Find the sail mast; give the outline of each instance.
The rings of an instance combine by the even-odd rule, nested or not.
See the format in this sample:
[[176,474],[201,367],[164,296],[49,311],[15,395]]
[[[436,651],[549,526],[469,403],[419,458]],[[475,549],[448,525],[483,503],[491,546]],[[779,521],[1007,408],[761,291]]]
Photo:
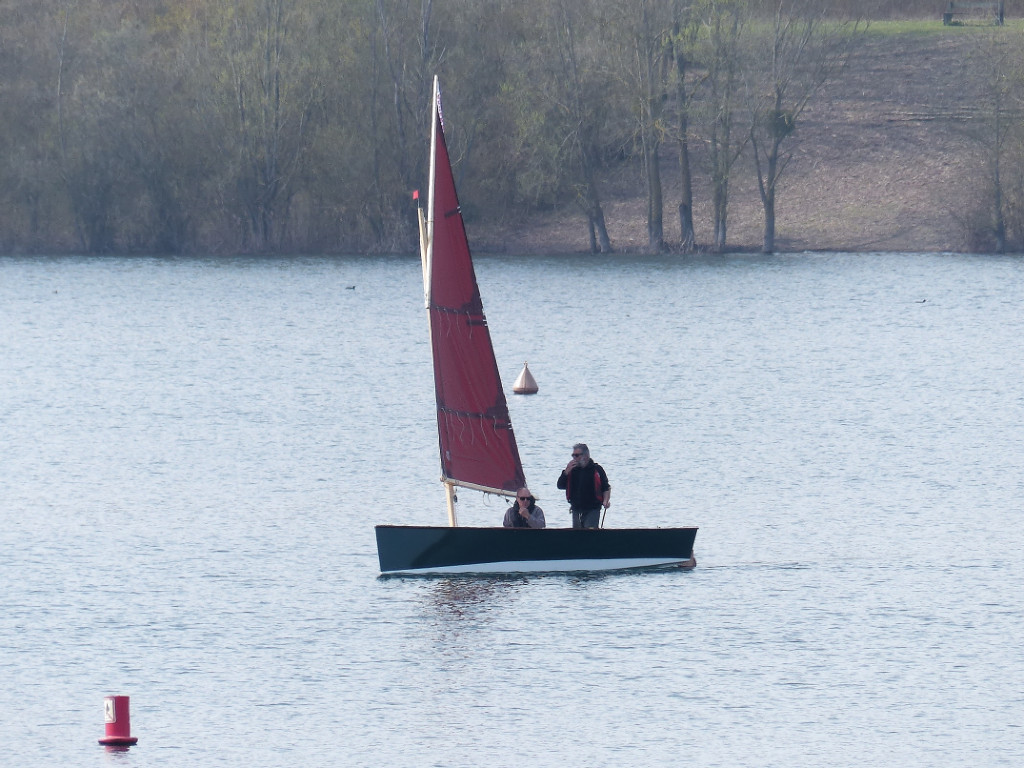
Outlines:
[[420,225],[425,301],[428,312],[434,375],[442,481],[445,485],[450,526],[457,525],[455,510],[455,485],[509,497],[526,483],[483,308],[449,156],[441,110],[439,81],[435,76],[431,108],[431,156],[427,207]]
[[[424,284],[424,299],[428,314],[428,327],[433,338],[432,315],[430,311],[432,294],[431,287],[432,281],[435,184],[438,132],[440,119],[439,112],[439,78],[435,75],[433,81],[430,114],[431,133],[426,218],[422,206],[418,211],[422,271]],[[449,527],[458,526],[455,502],[456,498],[454,484],[441,474],[445,492],[447,513]]]
[[438,124],[439,100],[439,78],[434,75],[430,113],[431,119],[431,132],[426,217],[421,206],[418,211],[422,273],[423,273],[425,307],[429,310],[431,302],[432,263],[436,161],[436,148]]

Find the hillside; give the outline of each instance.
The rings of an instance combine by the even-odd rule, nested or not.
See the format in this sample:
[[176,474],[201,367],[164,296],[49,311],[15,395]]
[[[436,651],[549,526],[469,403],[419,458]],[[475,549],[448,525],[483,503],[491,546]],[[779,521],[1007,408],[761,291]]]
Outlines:
[[[975,210],[979,175],[976,147],[967,136],[970,115],[980,102],[979,88],[970,86],[966,73],[979,36],[992,29],[944,27],[938,22],[924,34],[869,34],[846,70],[818,96],[802,117],[789,149],[795,154],[780,184],[777,208],[777,250],[961,251],[970,249],[963,221]],[[575,252],[588,250],[585,219],[578,210],[568,209],[513,225],[472,222],[468,225],[479,250],[514,252]],[[646,245],[645,201],[640,178],[609,179],[604,189],[609,230],[616,250],[636,250]],[[728,239],[733,250],[756,250],[761,247],[762,213],[750,160],[740,160],[731,187]],[[695,224],[699,245],[711,240],[711,207],[699,150],[695,159]],[[666,242],[678,242],[676,163],[668,150],[664,164]]]

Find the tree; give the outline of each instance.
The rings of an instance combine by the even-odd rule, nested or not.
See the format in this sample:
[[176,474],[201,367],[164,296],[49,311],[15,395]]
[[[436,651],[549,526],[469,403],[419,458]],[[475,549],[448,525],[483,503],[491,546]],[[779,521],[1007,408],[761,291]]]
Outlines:
[[522,99],[524,110],[532,110],[528,102],[537,103],[537,89],[523,87],[529,79],[520,77],[519,69],[528,57],[537,56],[537,40],[544,40],[543,34],[538,34],[530,9],[519,0],[449,0],[444,5],[444,14],[437,17],[445,34],[437,36],[445,51],[442,69],[445,107],[449,120],[448,146],[456,166],[458,188],[463,191],[464,212],[472,219],[480,210],[499,216],[514,204],[516,180],[520,170],[515,154],[517,143],[515,119],[520,106],[515,103]]
[[746,138],[737,141],[733,134],[740,80],[742,42],[748,8],[746,0],[705,0],[702,18],[704,47],[703,62],[707,72],[705,86],[708,92],[704,106],[708,114],[708,143],[710,158],[713,213],[713,249],[717,252],[725,251],[727,240],[727,218],[729,195],[729,184],[733,166],[742,153]]
[[[999,32],[980,35],[975,53],[969,61],[979,76],[982,99],[976,126],[969,134],[982,152],[985,194],[981,198],[986,209],[982,214],[987,244],[998,254],[1006,251],[1008,211],[1013,220],[1020,221],[1024,191],[1024,184],[1010,186],[1006,168],[1021,169],[1024,156],[1020,118],[1024,104],[1024,77],[1019,64],[1022,47],[1021,36]],[[968,233],[976,240],[981,232]],[[1011,152],[1011,147],[1016,147],[1016,152]]]
[[124,148],[129,142],[125,127],[132,104],[116,79],[124,61],[117,9],[98,4],[90,6],[67,2],[59,19],[55,92],[56,132],[60,174],[71,210],[74,228],[81,248],[89,253],[106,253],[129,245],[119,238],[119,222],[138,195],[136,180],[127,163]]
[[796,130],[798,121],[813,95],[845,64],[857,25],[829,20],[830,8],[827,0],[774,0],[775,6],[771,21],[760,34],[754,35],[753,54],[744,73],[751,116],[749,137],[753,152],[759,192],[764,214],[763,252],[772,253],[775,247],[776,199],[779,180],[791,158],[790,154],[783,151],[783,145]]
[[670,43],[674,70],[673,74],[676,110],[675,138],[677,146],[680,180],[680,201],[678,205],[681,250],[686,254],[695,248],[695,234],[693,220],[693,206],[692,183],[689,143],[691,102],[693,91],[689,83],[690,75],[691,51],[697,38],[698,28],[694,11],[694,3],[690,0],[674,0],[673,7],[672,33]]
[[233,161],[234,190],[249,235],[248,242],[256,251],[273,250],[285,242],[290,206],[296,190],[295,179],[301,174],[315,136],[315,124],[310,120],[315,106],[322,97],[323,75],[312,66],[316,60],[306,55],[306,50],[317,50],[316,35],[321,19],[313,8],[297,5],[296,0],[245,0],[217,10],[210,18],[213,36],[210,41],[218,94],[211,107],[230,110],[223,115],[225,135]]
[[550,20],[552,36],[555,47],[555,79],[549,83],[551,94],[562,112],[564,141],[571,149],[571,155],[580,176],[576,188],[577,200],[586,215],[590,247],[591,252],[609,252],[613,250],[606,224],[597,177],[601,154],[599,142],[606,104],[603,87],[608,78],[602,78],[596,68],[587,65],[577,40],[578,27],[587,27],[580,20],[588,17],[587,8],[581,6],[578,0],[556,0],[552,4]]
[[406,0],[376,0],[378,46],[373,50],[380,58],[390,93],[390,126],[397,144],[388,150],[397,153],[398,173],[404,188],[410,189],[417,185],[423,176],[423,125],[432,89],[432,80],[440,66],[441,54],[433,33],[433,0],[422,0],[414,6]]
[[663,4],[640,0],[640,14],[634,34],[635,68],[638,91],[638,130],[647,189],[647,222],[648,248],[655,253],[664,250],[663,197],[660,160],[662,138],[665,134],[664,111],[667,100],[667,82],[668,64],[671,48],[671,19],[661,17],[657,12],[664,9]]
[[618,13],[605,36],[608,58],[615,73],[614,79],[622,81],[628,100],[623,106],[634,119],[632,144],[639,149],[642,177],[646,186],[647,247],[652,253],[664,250],[664,206],[660,151],[666,131],[665,117],[668,95],[668,79],[671,30],[671,17],[663,3],[646,0],[638,0],[616,9]]
[[65,187],[56,161],[56,73],[63,32],[64,4],[56,0],[41,0],[23,7],[13,3],[0,3],[0,105],[0,203],[0,248],[46,248],[56,244],[66,247],[69,237],[68,228],[56,224],[56,218],[66,219]]

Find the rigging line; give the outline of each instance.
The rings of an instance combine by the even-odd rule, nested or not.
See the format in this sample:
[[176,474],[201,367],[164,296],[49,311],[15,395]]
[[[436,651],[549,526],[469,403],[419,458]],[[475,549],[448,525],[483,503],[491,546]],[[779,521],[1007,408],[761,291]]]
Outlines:
[[505,419],[503,416],[490,414],[486,412],[472,411],[464,411],[442,405],[437,410],[455,417],[475,420],[479,422],[490,420],[492,426],[496,429],[502,429],[509,430],[512,428],[511,419]]
[[[453,433],[457,427],[459,432],[458,437],[460,444],[471,446],[479,441],[487,448],[491,447],[490,435],[498,436],[500,430],[512,433],[511,424],[495,417],[484,414],[457,411],[443,407],[438,410],[444,415],[446,429],[449,434]],[[490,432],[484,428],[484,424],[489,418],[491,428]],[[473,424],[479,424],[480,430],[474,429]],[[470,439],[466,441],[467,432]]]

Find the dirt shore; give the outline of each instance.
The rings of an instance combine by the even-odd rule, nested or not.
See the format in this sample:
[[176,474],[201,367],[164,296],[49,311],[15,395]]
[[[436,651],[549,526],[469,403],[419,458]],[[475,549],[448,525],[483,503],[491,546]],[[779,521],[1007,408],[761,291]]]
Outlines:
[[[982,182],[977,143],[970,138],[984,91],[968,77],[984,30],[940,29],[933,34],[891,36],[869,35],[844,72],[824,89],[799,120],[797,131],[787,148],[794,154],[780,183],[777,205],[776,250],[782,252],[814,250],[877,251],[964,251],[970,248],[964,222],[978,206],[976,190]],[[585,220],[578,209],[568,208],[557,213],[538,215],[525,222],[492,224],[471,221],[468,225],[476,250],[513,253],[580,252],[589,249]],[[604,185],[606,219],[614,247],[621,252],[646,249],[646,206],[641,180],[632,169],[627,177],[609,178]],[[760,250],[762,241],[763,217],[751,160],[739,161],[730,189],[728,237],[731,251]],[[678,243],[678,168],[671,148],[667,148],[663,167],[666,243]],[[703,156],[698,147],[695,157],[695,224],[699,246],[711,241],[711,210]]]

